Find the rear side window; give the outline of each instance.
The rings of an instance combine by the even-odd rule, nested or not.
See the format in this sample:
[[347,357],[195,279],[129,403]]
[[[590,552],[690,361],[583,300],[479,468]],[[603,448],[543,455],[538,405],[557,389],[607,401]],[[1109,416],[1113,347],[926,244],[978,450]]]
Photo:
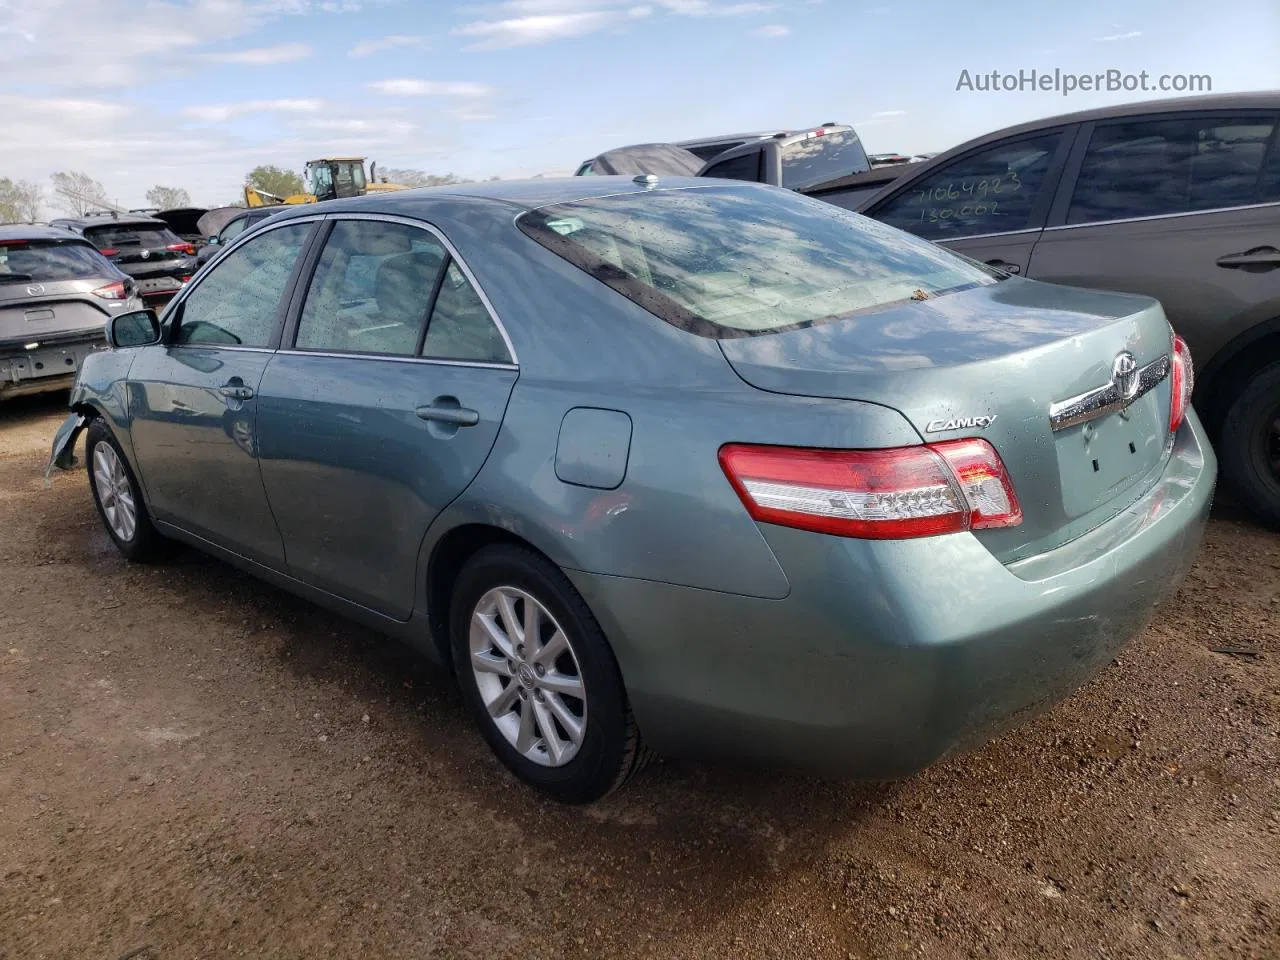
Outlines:
[[1092,134],[1072,196],[1066,222],[1073,224],[1182,213],[1255,203],[1267,148],[1276,124],[1267,118],[1220,118],[1156,119],[1100,125]]
[[446,251],[428,232],[404,224],[357,220],[337,222],[326,243],[307,294],[296,340],[298,349],[412,356],[416,355],[438,276],[445,263]]
[[149,225],[111,224],[113,225],[90,227],[85,230],[85,236],[100,249],[107,249],[138,246],[149,248],[160,248],[178,244],[182,242],[174,233],[165,227]]
[[999,144],[954,160],[868,211],[876,219],[930,239],[944,239],[1018,230],[1031,226],[1037,204],[1054,184],[1047,183],[1047,174],[1062,137],[1061,131],[1024,140]]
[[715,178],[730,179],[758,182],[763,181],[761,166],[763,155],[762,151],[754,151],[743,155],[722,161],[710,167],[702,176]]
[[479,296],[456,262],[451,262],[442,281],[430,319],[422,356],[436,359],[496,363],[510,363],[510,356],[503,339]]
[[821,136],[813,136],[785,147],[782,152],[782,186],[793,189],[803,189],[853,174],[867,171],[871,168],[865,151],[856,133],[851,130],[837,130]]
[[832,205],[788,191],[729,185],[603,197],[529,211],[516,220],[522,232],[663,320],[703,336],[730,338],[794,329],[895,302],[935,297],[952,291],[997,282],[995,273],[934,245]]
[[78,242],[44,241],[0,242],[0,283],[13,282],[35,282],[46,283],[91,278],[117,277],[117,271],[89,244]]

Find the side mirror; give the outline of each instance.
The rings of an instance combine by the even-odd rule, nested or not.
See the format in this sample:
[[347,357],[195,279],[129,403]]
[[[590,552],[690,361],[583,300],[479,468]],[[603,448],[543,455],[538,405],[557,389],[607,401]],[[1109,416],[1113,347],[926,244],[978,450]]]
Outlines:
[[219,239],[217,235],[212,235],[207,238],[206,243],[209,245],[215,246],[219,244]]
[[161,340],[161,328],[159,318],[153,310],[145,309],[115,316],[108,320],[106,328],[107,341],[115,348],[128,348],[156,344]]

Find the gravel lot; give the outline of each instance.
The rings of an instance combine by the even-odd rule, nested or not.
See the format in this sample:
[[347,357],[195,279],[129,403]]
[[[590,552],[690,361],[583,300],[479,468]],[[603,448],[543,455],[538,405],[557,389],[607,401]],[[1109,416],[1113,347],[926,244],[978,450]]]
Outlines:
[[590,809],[556,807],[511,781],[472,730],[449,680],[393,644],[210,560],[190,555],[156,567],[126,566],[100,529],[82,469],[42,482],[46,452],[66,398],[12,400],[0,414],[0,959],[202,957],[686,957],[690,958],[1073,957],[1280,957],[1280,538],[1220,506],[1197,569],[1157,622],[1092,684],[1055,710],[972,755],[952,759],[905,783],[830,783],[674,762],[654,766],[621,793]]

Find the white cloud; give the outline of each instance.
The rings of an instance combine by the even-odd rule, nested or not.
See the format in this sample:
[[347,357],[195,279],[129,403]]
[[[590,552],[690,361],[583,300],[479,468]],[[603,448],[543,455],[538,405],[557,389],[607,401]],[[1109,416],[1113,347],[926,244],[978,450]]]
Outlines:
[[1136,38],[1142,35],[1142,31],[1135,30],[1126,32],[1108,35],[1095,38],[1093,42],[1113,42]]
[[276,99],[274,100],[256,100],[225,104],[188,106],[183,109],[183,115],[196,120],[211,123],[221,123],[233,118],[250,114],[269,113],[313,113],[324,109],[326,105],[322,99]]
[[779,4],[754,2],[740,3],[715,3],[708,0],[655,0],[661,7],[675,14],[697,17],[727,17],[756,15],[774,10]]
[[554,40],[586,35],[610,27],[649,16],[653,8],[646,6],[635,6],[627,9],[609,10],[595,10],[578,12],[534,15],[500,20],[477,21],[461,25],[451,31],[455,35],[477,38],[477,42],[468,48],[475,50],[491,50],[539,44]]
[[247,65],[268,65],[288,63],[307,58],[314,52],[308,44],[295,42],[265,47],[207,54],[205,58],[213,62]]
[[493,88],[483,84],[470,82],[441,82],[404,78],[397,78],[379,81],[368,84],[369,88],[384,95],[402,97],[435,96],[448,96],[470,98],[488,97],[495,92]]
[[783,25],[765,25],[751,31],[752,35],[764,39],[775,39],[784,38],[790,36],[792,32],[790,27]]
[[375,40],[367,40],[359,42],[349,51],[348,56],[354,58],[361,58],[386,50],[404,47],[423,47],[427,44],[422,36],[398,35],[391,35]]

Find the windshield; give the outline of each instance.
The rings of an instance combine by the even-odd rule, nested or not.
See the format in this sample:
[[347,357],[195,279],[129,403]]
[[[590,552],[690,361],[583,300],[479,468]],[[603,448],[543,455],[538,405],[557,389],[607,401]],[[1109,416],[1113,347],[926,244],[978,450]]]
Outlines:
[[852,174],[868,171],[870,166],[863,147],[855,131],[847,129],[833,131],[822,136],[814,136],[787,146],[781,152],[783,186],[792,189],[802,189]]
[[96,250],[86,243],[75,241],[49,241],[33,240],[18,242],[6,241],[0,244],[0,283],[21,281],[45,283],[90,278],[114,277],[117,272]]
[[727,185],[704,188],[625,194],[546,207],[520,215],[516,223],[528,236],[666,321],[704,336],[735,337],[793,329],[895,302],[922,299],[996,281],[1002,275],[906,233],[828,204],[790,192],[751,185]]
[[100,249],[109,249],[136,246],[151,248],[161,248],[181,243],[180,239],[166,227],[148,224],[133,224],[123,223],[88,228],[84,231],[87,238]]

